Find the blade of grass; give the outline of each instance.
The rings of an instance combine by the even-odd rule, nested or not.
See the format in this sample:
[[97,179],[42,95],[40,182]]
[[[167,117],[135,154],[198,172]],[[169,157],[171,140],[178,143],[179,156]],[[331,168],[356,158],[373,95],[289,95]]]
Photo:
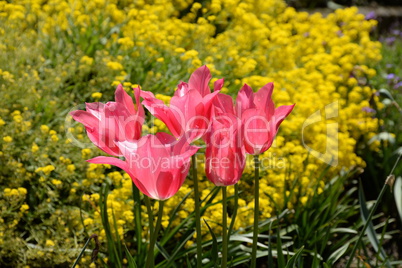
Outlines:
[[72,268],[76,267],[76,266],[80,260],[85,251],[86,247],[90,244],[89,243],[93,237],[93,234],[86,242],[80,253],[75,261],[72,266]]
[[369,211],[366,205],[366,202],[363,191],[363,187],[361,183],[361,181],[359,181],[359,195],[360,211],[363,222],[368,224],[368,226],[366,230],[366,233],[375,251],[380,253],[382,259],[384,260],[386,259],[386,255],[377,238],[377,234],[374,229],[374,227],[372,221],[368,222]]
[[[359,245],[364,233],[368,226],[382,198],[386,191],[389,186],[386,182],[384,184],[376,201],[372,209],[371,209],[366,222],[361,231],[357,241],[356,242],[354,246],[350,255],[350,257],[345,267],[349,268],[351,264],[358,246]],[[392,175],[402,155],[399,155],[399,156],[394,165],[389,175],[390,176]]]

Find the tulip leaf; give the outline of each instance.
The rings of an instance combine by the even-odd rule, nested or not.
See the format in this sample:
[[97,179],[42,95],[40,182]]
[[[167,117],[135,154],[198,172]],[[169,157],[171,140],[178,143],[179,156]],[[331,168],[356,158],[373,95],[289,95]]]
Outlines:
[[208,228],[211,234],[212,238],[212,247],[211,251],[212,257],[212,262],[215,264],[214,267],[217,267],[218,259],[218,245],[216,237],[211,228],[205,219],[204,220],[204,221]]
[[350,242],[347,242],[347,243],[333,252],[329,257],[327,263],[332,266],[336,261],[344,255],[348,248],[350,244]]
[[396,206],[402,223],[402,177],[397,177],[395,182],[394,185],[394,191],[393,189],[394,195]]
[[286,263],[286,268],[290,268],[297,267],[296,263],[299,261],[299,257],[300,258],[304,248],[304,246],[302,246],[288,261],[287,265]]
[[[274,265],[273,259],[272,246],[271,239],[271,235],[269,235],[268,240],[268,245],[269,249],[268,254],[268,267],[273,267]],[[269,227],[269,232],[267,233],[271,234],[272,226],[273,222],[270,222]]]
[[126,245],[124,245],[126,256],[126,257],[128,264],[128,268],[137,268],[137,266],[134,259],[128,249]]
[[277,232],[277,255],[278,267],[285,267],[285,260],[284,255],[282,249],[282,243],[280,235],[280,230],[278,227]]
[[383,89],[378,90],[379,93],[386,96],[388,98],[393,101],[395,101],[395,100],[390,92],[386,89],[382,88]]

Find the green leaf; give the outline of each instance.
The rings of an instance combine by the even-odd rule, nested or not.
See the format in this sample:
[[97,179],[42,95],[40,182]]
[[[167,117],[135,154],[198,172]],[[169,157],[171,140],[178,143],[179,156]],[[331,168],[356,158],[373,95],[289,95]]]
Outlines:
[[280,231],[278,227],[277,232],[277,255],[278,267],[285,267],[285,262],[284,255],[282,249],[282,243],[280,235]]
[[386,96],[388,98],[393,101],[395,101],[395,100],[390,92],[386,89],[382,88],[383,89],[378,90],[379,93]]
[[397,208],[401,221],[402,223],[402,177],[397,177],[394,184],[394,191],[393,189],[395,201]]
[[347,242],[346,244],[339,248],[330,255],[327,262],[329,265],[333,265],[337,260],[343,256],[343,255],[347,250],[350,244],[350,242]]
[[[268,252],[268,267],[272,267],[274,266],[273,259],[272,246],[271,239],[271,235],[269,235],[268,242],[269,251]],[[270,222],[269,227],[269,232],[267,233],[271,234],[272,226],[273,222]]]
[[299,257],[300,258],[304,248],[304,246],[302,246],[289,260],[286,266],[287,268],[291,268],[296,267],[296,263],[299,261]]
[[134,259],[128,249],[126,245],[124,245],[126,256],[128,263],[128,267],[131,268],[137,268],[137,266]]
[[[371,221],[366,229],[366,233],[375,251],[378,252],[380,249],[380,255],[384,261],[387,257],[377,238],[377,234],[376,233],[373,225]],[[369,216],[369,212],[367,206],[366,207],[366,202],[363,191],[363,188],[360,180],[359,185],[360,183],[358,195],[360,206],[360,213],[364,224],[366,223]]]
[[204,221],[208,228],[211,234],[212,238],[212,247],[211,251],[212,257],[212,262],[215,264],[214,267],[217,267],[218,261],[218,245],[216,237],[211,228],[205,219],[204,220]]
[[[100,205],[99,205],[101,212],[101,216],[102,224],[104,228],[106,236],[107,244],[109,259],[110,264],[114,266],[115,267],[122,267],[121,260],[122,259],[121,252],[118,247],[117,247],[112,234],[108,217],[107,208],[107,200],[109,189],[108,190],[108,185],[104,184],[101,191],[100,200],[99,199]],[[120,241],[116,242],[120,244]]]

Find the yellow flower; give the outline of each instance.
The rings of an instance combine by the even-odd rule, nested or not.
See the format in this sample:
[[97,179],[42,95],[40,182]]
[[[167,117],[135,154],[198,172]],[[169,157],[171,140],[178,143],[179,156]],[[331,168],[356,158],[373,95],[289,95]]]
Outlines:
[[20,187],[18,189],[19,194],[24,195],[28,194],[27,193],[27,192],[26,188]]
[[107,64],[107,67],[113,70],[120,71],[118,70],[123,70],[123,65],[118,62],[109,61]]
[[55,243],[51,240],[47,239],[45,243],[46,246],[49,247],[54,247],[55,245]]
[[81,64],[87,65],[89,66],[93,64],[94,59],[85,55],[85,56],[82,57],[80,61]]
[[86,220],[85,218],[83,222],[85,226],[92,225],[94,223],[93,219],[90,218],[86,218]]
[[49,132],[50,128],[46,125],[41,125],[40,129],[43,134],[47,134]]
[[25,212],[28,210],[29,210],[29,206],[28,205],[24,203],[20,208],[20,211],[24,213]]
[[51,183],[52,181],[52,185],[53,184],[56,186],[58,186],[62,184],[62,182],[61,181],[56,179],[52,179]]
[[45,175],[49,175],[54,169],[55,171],[55,167],[52,165],[48,165],[44,167],[40,167],[35,170],[36,173],[38,173],[42,171]]
[[95,92],[91,94],[91,97],[95,99],[100,99],[102,97],[102,93],[98,92]]
[[14,117],[13,115],[13,120],[17,123],[21,123],[23,120],[22,116],[20,115],[15,115]]
[[84,159],[90,156],[91,154],[91,149],[87,148],[85,148],[81,150],[82,155],[82,159],[83,157]]
[[71,172],[75,171],[76,168],[74,164],[69,164],[71,165],[67,165],[67,170]]
[[9,143],[13,141],[13,138],[10,136],[5,136],[4,138],[3,136],[3,141]]
[[52,141],[57,142],[59,139],[57,135],[52,135],[51,138]]

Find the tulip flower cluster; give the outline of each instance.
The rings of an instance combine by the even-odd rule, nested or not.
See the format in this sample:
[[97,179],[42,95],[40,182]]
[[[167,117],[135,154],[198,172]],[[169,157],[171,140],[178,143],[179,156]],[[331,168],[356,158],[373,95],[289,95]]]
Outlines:
[[[73,118],[84,125],[90,139],[98,148],[111,155],[119,157],[123,156],[124,160],[114,157],[100,156],[87,161],[91,163],[114,165],[126,171],[140,191],[153,199],[164,200],[170,198],[179,190],[188,173],[191,156],[198,152],[199,147],[190,144],[201,137],[206,142],[206,156],[205,171],[207,178],[217,186],[226,186],[236,184],[240,179],[245,166],[246,154],[258,155],[269,149],[281,123],[292,110],[294,105],[275,107],[271,97],[274,87],[272,83],[267,84],[256,93],[246,84],[241,89],[234,104],[231,96],[219,92],[224,82],[222,78],[215,82],[213,93],[209,86],[211,75],[207,66],[201,66],[191,76],[188,83],[181,81],[168,106],[155,97],[153,93],[134,87],[135,105],[121,85],[117,87],[115,95],[116,102],[86,104],[86,111],[78,110],[71,113]],[[148,135],[141,137],[141,128],[145,118],[144,106],[154,116],[164,122],[173,136],[162,132],[155,135]],[[140,104],[140,96],[143,100]]]

